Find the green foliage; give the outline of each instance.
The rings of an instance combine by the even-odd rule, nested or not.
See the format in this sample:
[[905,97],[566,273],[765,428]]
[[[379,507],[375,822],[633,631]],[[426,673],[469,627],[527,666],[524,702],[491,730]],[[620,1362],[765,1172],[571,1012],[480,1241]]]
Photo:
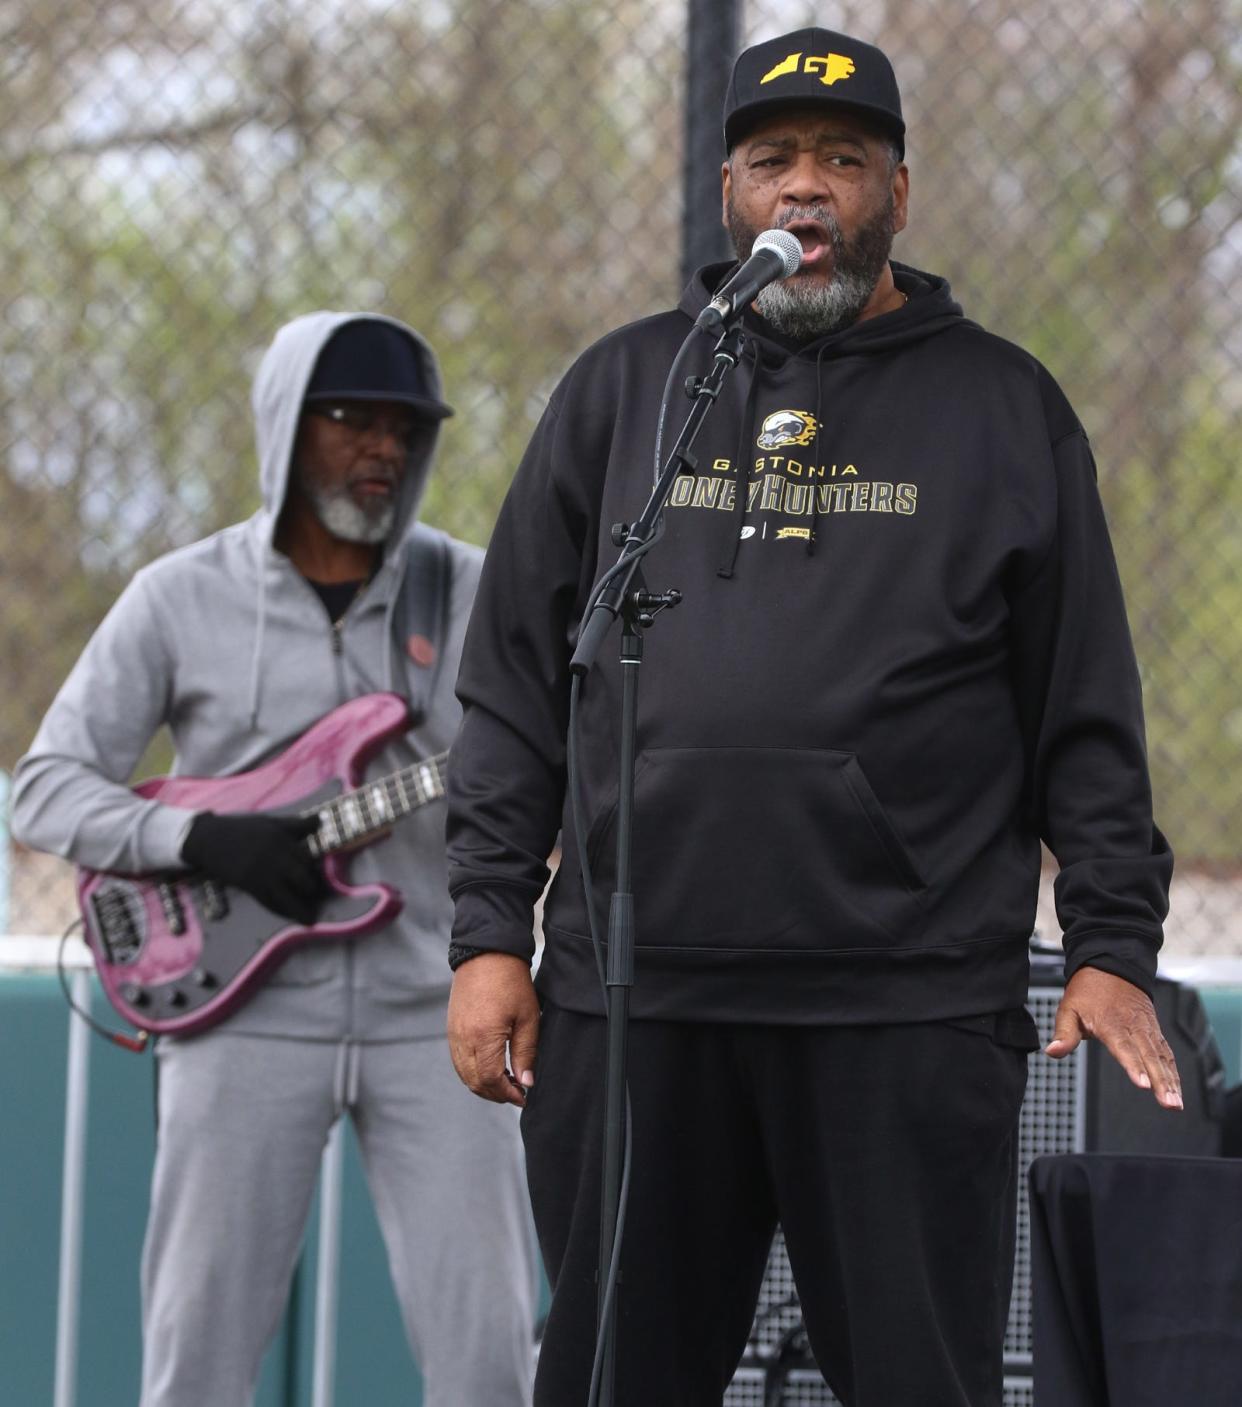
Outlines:
[[[1242,689],[1242,531],[1242,484],[1236,471],[1238,429],[1217,406],[1194,421],[1179,445],[1177,457],[1149,474],[1150,465],[1132,465],[1115,476],[1106,495],[1143,674],[1153,783],[1158,819],[1174,838],[1181,862],[1235,861],[1242,843]],[[1126,484],[1142,482],[1146,492],[1127,491]]]

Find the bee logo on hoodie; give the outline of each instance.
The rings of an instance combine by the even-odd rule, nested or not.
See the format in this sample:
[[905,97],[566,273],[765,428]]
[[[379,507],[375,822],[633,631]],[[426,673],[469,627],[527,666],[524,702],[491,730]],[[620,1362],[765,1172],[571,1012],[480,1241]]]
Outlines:
[[818,424],[814,416],[802,411],[780,410],[765,417],[756,443],[759,448],[770,451],[785,446],[806,446],[811,444],[818,428]]

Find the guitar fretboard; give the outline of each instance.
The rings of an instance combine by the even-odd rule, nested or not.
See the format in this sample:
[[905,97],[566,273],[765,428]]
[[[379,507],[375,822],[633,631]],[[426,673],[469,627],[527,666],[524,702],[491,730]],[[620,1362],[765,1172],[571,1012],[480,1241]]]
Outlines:
[[446,753],[420,761],[387,776],[371,781],[315,809],[321,820],[319,830],[307,840],[312,853],[318,857],[363,843],[414,810],[444,796]]

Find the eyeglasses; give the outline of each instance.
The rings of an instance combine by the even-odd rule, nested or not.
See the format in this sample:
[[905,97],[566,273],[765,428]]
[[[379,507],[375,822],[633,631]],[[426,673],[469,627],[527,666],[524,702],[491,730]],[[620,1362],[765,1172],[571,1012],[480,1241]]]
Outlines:
[[334,402],[312,403],[306,407],[308,412],[342,426],[355,435],[382,438],[391,434],[405,450],[410,448],[420,422],[412,412],[394,412],[366,402]]

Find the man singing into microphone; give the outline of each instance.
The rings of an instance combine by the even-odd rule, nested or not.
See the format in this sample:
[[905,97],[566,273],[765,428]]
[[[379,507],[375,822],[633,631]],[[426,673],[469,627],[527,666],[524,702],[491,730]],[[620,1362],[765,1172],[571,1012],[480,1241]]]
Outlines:
[[[770,226],[798,239],[801,268],[764,288],[744,312],[745,350],[667,503],[664,535],[643,564],[648,588],[683,593],[644,636],[633,846],[637,968],[628,1041],[633,1165],[619,1283],[616,1401],[626,1407],[718,1407],[746,1340],[774,1226],[782,1225],[812,1347],[825,1376],[848,1407],[998,1407],[1015,1229],[1017,1121],[1036,1029],[1024,1007],[1042,838],[1055,854],[1068,979],[1051,1056],[1093,1035],[1165,1109],[1180,1106],[1177,1072],[1149,1001],[1173,861],[1152,817],[1137,672],[1085,432],[1050,374],[1030,356],[967,321],[943,278],[889,261],[893,236],[907,225],[908,180],[897,80],[881,51],[841,34],[810,28],[757,45],[738,58],[725,101],[723,212],[741,260]],[[524,1104],[523,1129],[535,1216],[554,1291],[536,1386],[537,1407],[585,1404],[595,1341],[605,1025],[566,784],[568,667],[593,581],[617,556],[609,530],[647,502],[664,380],[686,336],[695,337],[685,371],[703,374],[715,339],[693,325],[732,270],[713,266],[698,273],[677,310],[622,328],[584,353],[557,388],[518,472],[491,542],[457,688],[466,712],[451,762],[449,836],[455,906],[450,1041],[459,1074],[482,1097]],[[620,678],[616,632],[584,680],[579,751],[585,834],[601,914],[614,887]],[[566,853],[547,903],[537,992],[530,979],[531,916],[559,828]],[[665,448],[687,409],[677,386]]]

